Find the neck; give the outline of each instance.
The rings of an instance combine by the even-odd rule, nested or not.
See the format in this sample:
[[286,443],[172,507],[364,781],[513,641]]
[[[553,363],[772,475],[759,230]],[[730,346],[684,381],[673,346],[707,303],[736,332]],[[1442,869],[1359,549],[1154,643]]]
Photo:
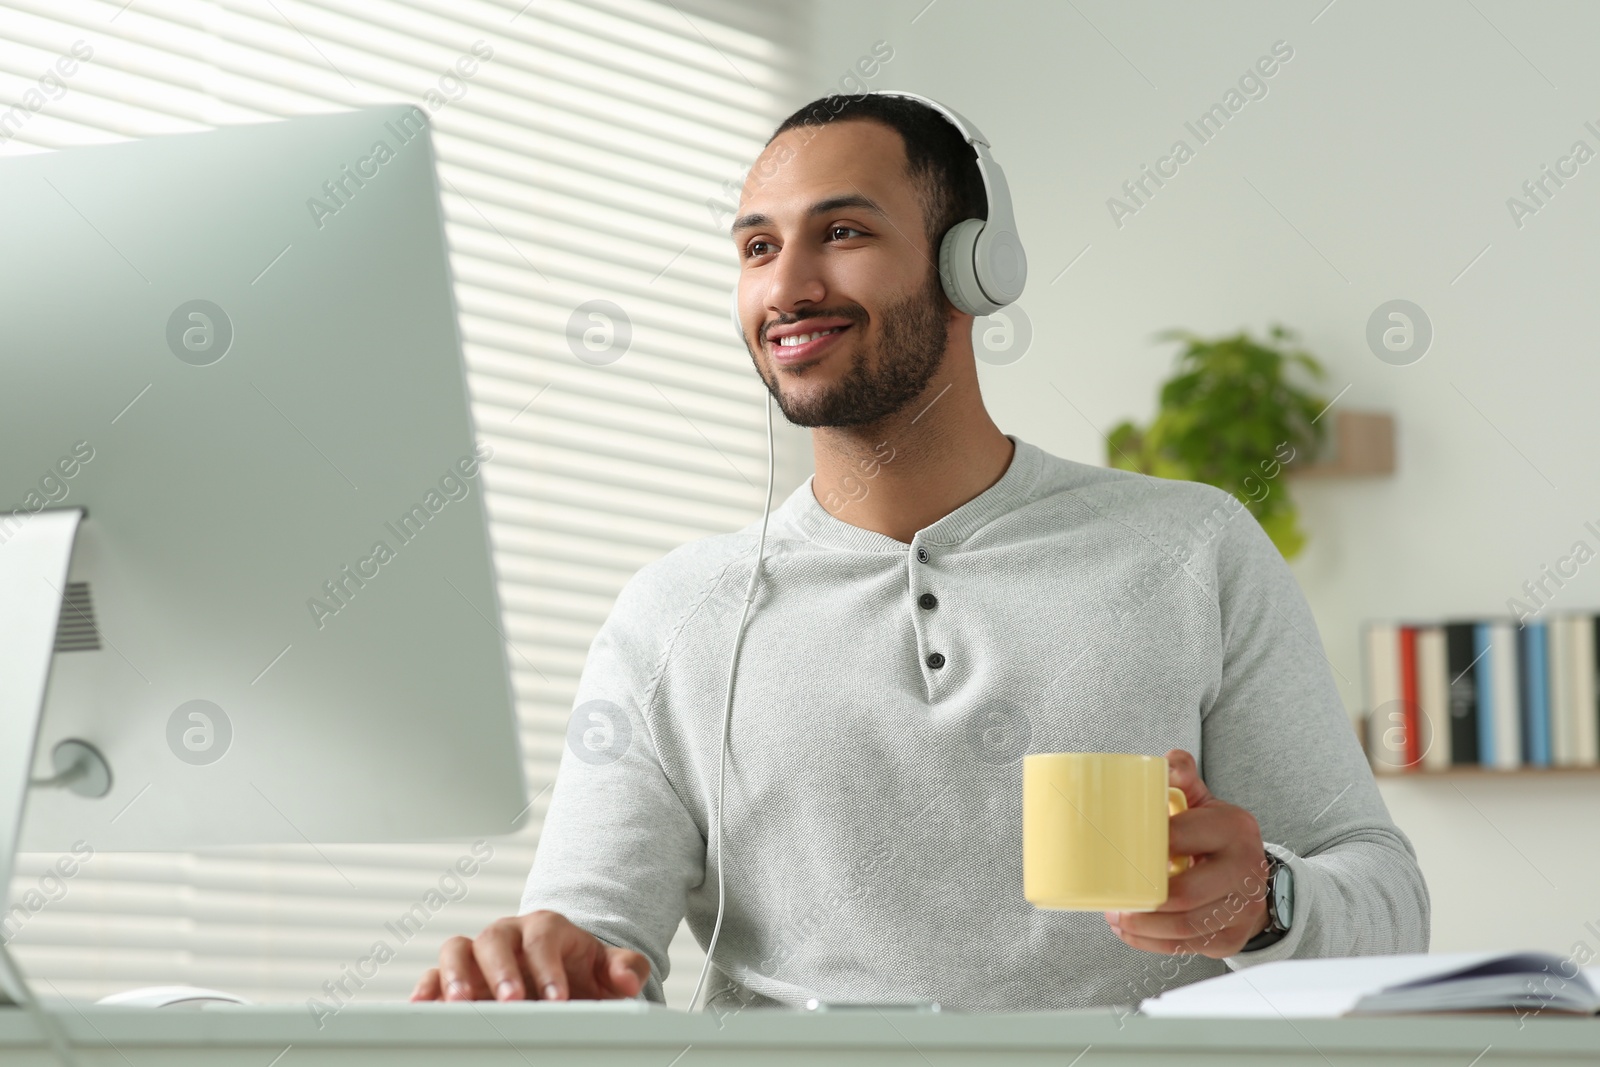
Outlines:
[[1003,476],[1013,457],[1014,447],[991,419],[981,400],[971,349],[950,352],[923,394],[892,415],[869,425],[815,428],[812,434],[815,464],[812,492],[823,508],[840,520],[909,544],[915,534],[992,487]]

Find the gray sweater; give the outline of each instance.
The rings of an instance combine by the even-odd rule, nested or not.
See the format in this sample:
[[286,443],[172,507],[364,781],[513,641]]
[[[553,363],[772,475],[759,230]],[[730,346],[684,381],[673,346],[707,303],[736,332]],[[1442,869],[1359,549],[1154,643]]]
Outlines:
[[[828,514],[806,481],[771,515],[762,585],[752,606],[739,666],[730,739],[723,843],[727,909],[715,961],[712,1006],[828,999],[931,1000],[965,1010],[1034,1010],[1131,1003],[1167,988],[1277,958],[1427,951],[1430,900],[1409,839],[1392,822],[1336,690],[1311,611],[1282,556],[1236,497],[1209,486],[1072,463],[1009,435],[1016,453],[998,483],[903,543]],[[703,946],[710,936],[718,899],[708,843],[730,652],[755,554],[759,520],[737,532],[703,538],[673,550],[629,579],[588,651],[563,757],[520,910],[554,909],[606,942],[644,952],[653,967],[644,995],[660,1001],[671,939],[683,916]],[[1107,751],[1162,755],[1174,747],[1194,753],[1210,792],[1256,816],[1268,848],[1292,866],[1297,900],[1292,932],[1273,946],[1221,960],[1145,953],[1121,943],[1100,914],[1038,910],[1023,898],[1021,880],[1021,756],[1030,752]]]

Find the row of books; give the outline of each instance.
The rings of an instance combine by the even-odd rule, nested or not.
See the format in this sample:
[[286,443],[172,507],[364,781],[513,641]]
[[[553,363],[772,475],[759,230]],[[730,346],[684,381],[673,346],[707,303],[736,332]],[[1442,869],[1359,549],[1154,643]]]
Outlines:
[[1377,772],[1440,770],[1460,766],[1503,768],[1600,765],[1600,645],[1600,626],[1595,615],[1585,613],[1525,619],[1498,619],[1422,624],[1371,621],[1363,626],[1362,650],[1366,716],[1365,744],[1370,761]]

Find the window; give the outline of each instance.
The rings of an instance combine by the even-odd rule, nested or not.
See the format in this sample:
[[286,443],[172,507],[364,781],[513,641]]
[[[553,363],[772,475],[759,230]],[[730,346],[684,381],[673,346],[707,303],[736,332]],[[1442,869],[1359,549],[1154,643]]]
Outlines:
[[[744,172],[777,122],[796,105],[792,53],[800,11],[714,0],[406,0],[8,0],[0,10],[0,106],[0,156],[407,100],[431,113],[476,426],[496,451],[483,475],[532,792],[552,782],[586,649],[623,583],[636,569],[681,543],[758,518],[765,490],[764,389],[728,325],[728,292],[737,268],[727,230]],[[513,838],[490,839],[493,856],[404,944],[389,925],[440,882],[467,844],[240,848],[203,854],[95,854],[39,894],[40,908],[6,914],[5,936],[41,994],[94,998],[129,987],[180,982],[221,988],[263,1001],[318,997],[326,1004],[405,996],[449,933],[475,934],[492,918],[516,912],[548,792],[536,799],[530,828]],[[668,998],[682,1007],[699,969],[699,948],[680,930]],[[21,855],[10,902],[40,887],[56,855]],[[806,463],[786,434],[775,501],[804,479]],[[78,41],[80,63],[70,77],[41,80]],[[397,955],[376,963],[379,940]]]

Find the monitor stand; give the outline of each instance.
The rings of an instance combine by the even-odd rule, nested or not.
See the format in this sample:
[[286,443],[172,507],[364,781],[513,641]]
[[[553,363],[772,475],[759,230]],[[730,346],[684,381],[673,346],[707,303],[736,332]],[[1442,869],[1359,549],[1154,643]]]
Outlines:
[[[75,538],[86,509],[74,507],[0,515],[0,534],[10,533],[0,543],[0,920],[6,915],[27,792],[30,785],[66,787],[88,796],[103,796],[110,788],[110,769],[95,746],[77,739],[60,742],[52,753],[57,774],[49,778],[29,781]],[[11,956],[0,942],[0,1004],[27,1004],[31,999]]]

